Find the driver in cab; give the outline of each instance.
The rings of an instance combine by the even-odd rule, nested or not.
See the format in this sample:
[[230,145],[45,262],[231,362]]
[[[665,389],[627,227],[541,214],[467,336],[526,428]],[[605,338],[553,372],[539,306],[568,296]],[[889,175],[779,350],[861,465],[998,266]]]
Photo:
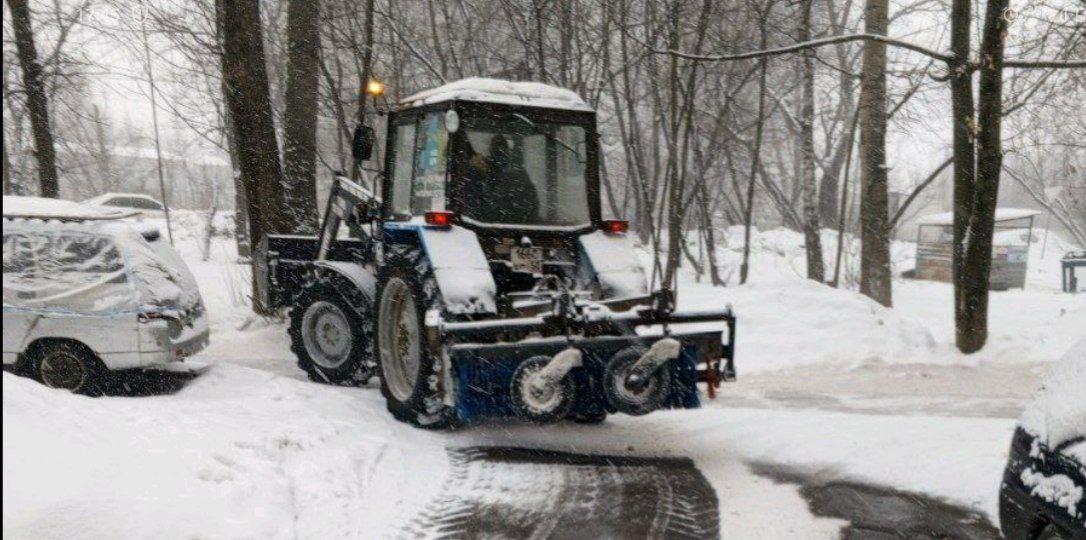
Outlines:
[[498,134],[492,138],[486,156],[475,151],[468,142],[468,151],[471,157],[468,161],[467,180],[464,191],[464,203],[476,209],[475,218],[483,222],[526,224],[535,223],[538,219],[538,201],[536,189],[523,166],[514,159],[513,152],[505,136]]

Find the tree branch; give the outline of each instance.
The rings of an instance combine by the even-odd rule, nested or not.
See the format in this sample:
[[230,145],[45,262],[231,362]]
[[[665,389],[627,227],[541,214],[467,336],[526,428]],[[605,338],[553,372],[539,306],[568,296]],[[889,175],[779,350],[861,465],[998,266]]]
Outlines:
[[1023,60],[1008,60],[1003,63],[1003,67],[1008,68],[1033,69],[1056,68],[1056,69],[1065,68],[1086,68],[1086,58],[1079,60],[1060,61],[1044,60],[1031,61]]
[[955,157],[951,156],[936,168],[924,181],[920,183],[906,199],[896,213],[890,220],[887,225],[887,230],[893,230],[911,204],[919,195],[926,188],[938,177],[941,172],[953,163]]
[[[874,41],[919,53],[948,64],[955,63],[955,56],[951,53],[944,53],[906,41],[876,34],[860,33],[834,36],[812,40],[781,47],[731,54],[709,55],[693,54],[675,50],[654,48],[642,43],[656,54],[667,54],[690,60],[701,61],[733,61],[782,55],[823,46],[856,41]],[[1081,68],[1086,67],[1086,59],[1077,59],[1073,60],[1008,60],[1003,63],[1004,68],[1037,69]],[[976,65],[971,63],[970,68],[976,68]]]
[[822,46],[857,41],[875,41],[917,52],[946,63],[953,63],[955,59],[952,54],[939,52],[932,49],[886,36],[875,34],[860,33],[834,36],[812,40],[781,47],[726,55],[702,55],[685,53],[681,51],[651,48],[656,54],[667,54],[691,60],[706,61],[731,61],[774,56],[791,53]]

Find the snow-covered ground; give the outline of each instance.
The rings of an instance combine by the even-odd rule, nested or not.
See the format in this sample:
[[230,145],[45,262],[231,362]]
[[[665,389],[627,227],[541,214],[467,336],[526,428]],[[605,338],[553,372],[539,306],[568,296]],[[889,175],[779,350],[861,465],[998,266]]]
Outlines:
[[[813,516],[796,488],[754,473],[752,464],[784,465],[827,478],[844,478],[928,494],[996,517],[997,490],[1015,420],[1048,362],[1064,354],[1086,331],[1086,295],[1059,294],[1053,285],[1061,252],[1050,235],[1044,259],[1036,242],[1027,289],[992,293],[990,344],[978,355],[962,356],[954,350],[949,284],[895,280],[895,309],[888,310],[855,293],[803,281],[801,237],[782,230],[757,234],[750,285],[715,289],[685,276],[679,292],[682,307],[705,307],[731,303],[739,315],[738,382],[722,387],[722,396],[697,411],[664,411],[640,418],[617,416],[600,426],[565,424],[543,428],[515,423],[486,424],[447,434],[419,431],[391,420],[376,388],[336,388],[307,382],[289,353],[284,326],[247,316],[248,275],[226,238],[215,238],[209,262],[200,261],[198,234],[181,231],[180,246],[201,286],[213,328],[212,345],[194,361],[212,367],[176,394],[141,398],[113,397],[91,399],[55,391],[7,373],[3,374],[3,533],[16,538],[184,537],[188,538],[395,537],[434,497],[450,467],[444,449],[451,446],[503,445],[626,455],[688,456],[694,460],[718,494],[725,538],[835,538],[844,522]],[[910,244],[900,243],[893,250],[897,267],[909,268]],[[721,248],[722,264],[733,267],[735,249]]]

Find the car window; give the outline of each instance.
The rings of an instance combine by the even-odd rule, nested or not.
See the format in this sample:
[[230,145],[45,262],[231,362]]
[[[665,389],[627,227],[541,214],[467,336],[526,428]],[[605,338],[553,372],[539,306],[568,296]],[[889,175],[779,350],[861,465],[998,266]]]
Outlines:
[[5,307],[39,309],[79,313],[102,313],[135,309],[136,293],[128,278],[125,259],[111,237],[104,235],[71,231],[5,231],[3,237],[3,295]]

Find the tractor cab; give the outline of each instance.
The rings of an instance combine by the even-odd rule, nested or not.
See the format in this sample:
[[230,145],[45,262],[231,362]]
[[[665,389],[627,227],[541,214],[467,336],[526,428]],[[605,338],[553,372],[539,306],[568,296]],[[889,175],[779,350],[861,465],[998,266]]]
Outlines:
[[[626,232],[623,222],[601,220],[598,140],[595,113],[575,92],[541,84],[478,79],[466,79],[402,99],[398,109],[389,113],[382,185],[382,218],[390,225],[422,220],[430,225],[461,226],[475,234],[492,270],[499,295],[510,293],[525,295],[538,286],[538,275],[556,276],[598,300],[602,292],[577,269],[581,264],[578,237],[598,231]],[[647,297],[647,286],[621,292],[625,296]]]

